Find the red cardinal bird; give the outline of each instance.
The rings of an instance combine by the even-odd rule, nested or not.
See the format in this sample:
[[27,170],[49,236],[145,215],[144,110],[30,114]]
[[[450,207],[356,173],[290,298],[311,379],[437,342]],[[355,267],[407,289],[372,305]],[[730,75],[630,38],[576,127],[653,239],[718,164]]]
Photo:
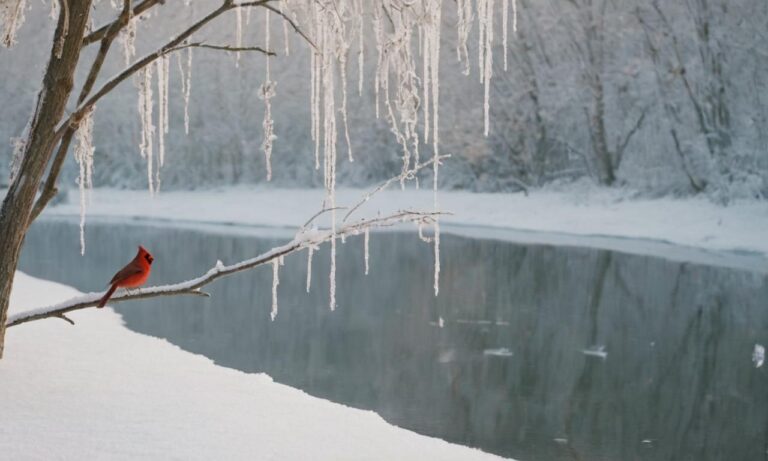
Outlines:
[[134,259],[118,272],[113,277],[109,283],[111,286],[104,296],[99,300],[98,308],[103,308],[118,287],[132,288],[144,285],[150,274],[151,265],[154,259],[152,255],[143,247],[139,246],[137,254]]

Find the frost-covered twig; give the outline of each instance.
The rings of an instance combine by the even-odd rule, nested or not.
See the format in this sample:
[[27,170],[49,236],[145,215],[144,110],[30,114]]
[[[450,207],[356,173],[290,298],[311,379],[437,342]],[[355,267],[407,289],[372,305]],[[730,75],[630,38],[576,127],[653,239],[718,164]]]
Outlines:
[[[149,287],[128,291],[122,290],[113,296],[109,302],[114,303],[130,300],[152,298],[162,296],[189,295],[208,296],[201,288],[220,278],[266,264],[292,253],[308,248],[314,248],[321,244],[343,236],[360,234],[371,228],[389,227],[405,222],[432,224],[441,213],[403,210],[384,217],[364,219],[338,227],[334,231],[330,229],[324,230],[300,230],[294,238],[286,244],[272,249],[258,256],[229,265],[225,265],[219,262],[204,274],[196,278],[174,284]],[[104,293],[97,292],[82,295],[57,304],[8,316],[7,327],[47,318],[64,318],[65,313],[96,306]]]
[[426,162],[420,163],[416,165],[411,169],[404,171],[399,175],[391,178],[378,185],[378,186],[365,195],[363,197],[360,201],[351,208],[349,210],[343,218],[341,222],[346,222],[349,217],[359,208],[373,197],[377,193],[387,188],[395,182],[401,182],[415,178],[415,175],[421,170],[431,165],[444,159],[450,158],[450,155],[442,155],[433,158]]
[[301,36],[306,42],[316,50],[317,50],[317,46],[315,44],[302,30],[296,23],[296,22],[281,10],[275,8],[270,5],[266,3],[260,6],[262,6],[275,13],[282,17],[284,21],[291,25],[295,32]]

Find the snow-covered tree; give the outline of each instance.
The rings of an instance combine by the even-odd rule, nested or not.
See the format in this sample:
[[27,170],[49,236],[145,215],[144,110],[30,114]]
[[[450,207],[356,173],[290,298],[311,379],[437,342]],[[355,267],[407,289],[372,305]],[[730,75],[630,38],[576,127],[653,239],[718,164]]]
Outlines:
[[[200,294],[200,287],[222,276],[272,262],[277,286],[280,259],[287,253],[331,243],[330,308],[335,306],[335,247],[337,239],[353,233],[365,233],[367,246],[369,227],[414,221],[422,232],[423,225],[434,225],[434,236],[424,239],[434,245],[435,295],[439,289],[439,236],[437,188],[440,156],[440,70],[444,4],[441,0],[374,0],[229,0],[211,1],[113,0],[109,3],[96,0],[60,0],[51,4],[51,15],[56,21],[46,66],[32,116],[14,150],[9,188],[0,212],[0,358],[6,326],[46,317],[65,317],[66,312],[96,304],[89,297],[7,322],[7,310],[14,274],[26,231],[57,193],[57,184],[73,140],[84,218],[85,197],[91,185],[95,163],[93,135],[99,116],[97,104],[123,84],[132,82],[138,93],[136,107],[141,127],[137,149],[144,164],[150,194],[161,188],[170,122],[171,73],[176,68],[184,102],[184,132],[197,129],[188,117],[194,55],[221,51],[235,54],[235,64],[229,72],[237,72],[245,53],[257,52],[267,57],[264,75],[249,75],[242,91],[254,94],[264,102],[259,148],[267,181],[272,176],[271,155],[276,141],[271,105],[279,84],[273,80],[271,62],[278,51],[290,52],[289,34],[296,33],[309,56],[310,119],[309,133],[314,145],[311,161],[321,173],[326,195],[323,212],[331,215],[330,228],[319,232],[303,227],[292,241],[261,256],[228,266],[219,264],[197,279],[171,286],[150,288],[112,298],[116,300],[173,294]],[[335,199],[338,167],[344,157],[353,162],[356,149],[349,127],[349,94],[372,88],[377,116],[386,122],[401,155],[399,173],[371,193],[393,184],[416,180],[425,167],[431,168],[435,202],[433,211],[408,211],[371,219],[350,220],[356,209],[370,198],[369,194],[341,218]],[[488,133],[494,40],[507,50],[508,20],[511,0],[479,0],[476,12],[468,1],[457,2],[458,55],[468,66],[467,40],[473,17],[478,18],[481,79],[484,86],[485,128]],[[13,46],[26,9],[25,0],[11,0],[2,4],[3,45]],[[208,40],[204,31],[225,20],[234,25],[234,36],[223,42]],[[102,77],[106,61],[115,59],[115,50],[122,51],[120,71],[113,77]],[[187,18],[180,29],[171,33],[163,26],[163,17]],[[260,46],[244,45],[245,30],[260,30]],[[161,19],[152,23],[151,41],[141,39],[147,31],[141,24],[154,14]],[[505,14],[502,35],[494,30],[496,10]],[[231,159],[235,176],[249,160],[238,157]],[[365,79],[365,59],[375,62],[375,76]],[[242,142],[232,151],[242,156],[245,147]],[[241,122],[223,119],[223,128]],[[272,23],[278,23],[282,33],[274,34]]]

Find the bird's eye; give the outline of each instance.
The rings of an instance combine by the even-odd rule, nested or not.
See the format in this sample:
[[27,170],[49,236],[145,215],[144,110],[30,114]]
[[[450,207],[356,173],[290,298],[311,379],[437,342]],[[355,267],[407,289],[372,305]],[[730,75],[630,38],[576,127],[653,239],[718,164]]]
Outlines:
[[145,255],[145,257],[146,261],[150,264],[152,264],[153,260],[153,257],[150,255]]

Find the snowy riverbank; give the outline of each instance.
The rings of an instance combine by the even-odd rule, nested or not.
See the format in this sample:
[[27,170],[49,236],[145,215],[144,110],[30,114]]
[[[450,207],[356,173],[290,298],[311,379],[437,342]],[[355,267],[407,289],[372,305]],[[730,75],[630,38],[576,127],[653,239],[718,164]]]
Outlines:
[[[483,227],[487,229],[510,229],[527,232],[558,234],[556,239],[523,234],[516,237],[523,240],[585,245],[615,249],[616,245],[603,238],[638,239],[710,250],[756,253],[768,259],[768,201],[736,202],[724,208],[703,198],[663,199],[629,198],[630,194],[621,190],[582,186],[566,190],[533,191],[528,197],[521,194],[480,194],[464,192],[440,192],[440,209],[454,214],[443,219],[445,229],[460,232],[464,226]],[[145,191],[128,191],[105,189],[94,189],[87,213],[92,217],[114,217],[182,221],[190,223],[242,224],[264,226],[298,227],[322,207],[323,191],[314,189],[271,189],[251,187],[235,187],[209,191],[163,192],[153,198]],[[432,191],[405,190],[394,189],[380,193],[358,211],[360,216],[406,208],[432,209]],[[46,216],[79,216],[79,199],[76,191],[71,191],[68,202],[48,209]],[[341,206],[351,206],[358,202],[366,191],[346,189],[339,191],[337,203]],[[589,237],[577,243],[571,237]],[[667,253],[669,249],[661,248],[656,253]]]
[[[446,460],[499,459],[492,455],[394,427],[373,412],[354,409],[310,396],[296,389],[275,383],[265,374],[248,374],[217,366],[202,356],[187,353],[165,341],[132,332],[122,326],[120,317],[109,308],[71,313],[76,327],[55,319],[14,327],[7,332],[6,355],[0,363],[0,409],[0,453],[8,460],[79,459],[207,459],[298,460],[302,459],[355,460],[433,459]],[[17,273],[11,304],[12,312],[48,305],[79,294],[73,288]]]

